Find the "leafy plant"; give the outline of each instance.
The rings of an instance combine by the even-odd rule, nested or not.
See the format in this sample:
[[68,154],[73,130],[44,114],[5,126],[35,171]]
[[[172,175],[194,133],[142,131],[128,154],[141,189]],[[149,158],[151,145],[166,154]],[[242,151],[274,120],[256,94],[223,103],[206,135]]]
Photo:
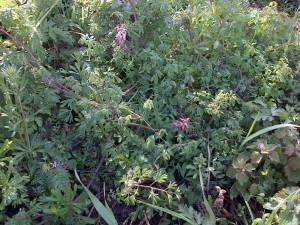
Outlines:
[[[289,127],[300,122],[299,93],[299,14],[293,0],[286,4],[263,1],[218,0],[212,1],[163,0],[95,1],[82,0],[16,1],[0,1],[0,143],[5,146],[1,158],[1,184],[5,191],[1,193],[2,221],[13,224],[25,217],[25,222],[57,224],[91,223],[99,219],[85,199],[79,202],[75,201],[79,193],[72,170],[76,169],[92,194],[106,191],[108,220],[114,218],[107,204],[114,204],[115,222],[129,223],[148,222],[155,225],[162,214],[140,202],[147,202],[159,208],[177,212],[190,222],[205,223],[217,221],[224,224],[240,223],[239,216],[246,225],[254,220],[262,207],[274,194],[286,187],[295,186],[299,179],[299,133]],[[167,218],[165,223],[176,223],[177,218]],[[102,211],[104,207],[92,197]],[[229,189],[232,198],[228,198]]]
[[116,225],[118,224],[115,218],[113,213],[108,205],[106,201],[105,202],[105,206],[101,203],[95,195],[94,195],[84,186],[79,177],[76,170],[75,171],[75,175],[76,177],[82,185],[84,189],[87,193],[94,205],[96,209],[103,219],[110,225]]
[[299,187],[291,186],[293,187],[288,187],[283,189],[272,197],[270,202],[266,203],[265,202],[264,208],[271,211],[271,213],[264,213],[264,214],[260,220],[260,218],[256,219],[253,223],[253,225],[258,224],[271,224],[275,222],[279,224],[294,223],[298,223],[300,218],[299,215]]

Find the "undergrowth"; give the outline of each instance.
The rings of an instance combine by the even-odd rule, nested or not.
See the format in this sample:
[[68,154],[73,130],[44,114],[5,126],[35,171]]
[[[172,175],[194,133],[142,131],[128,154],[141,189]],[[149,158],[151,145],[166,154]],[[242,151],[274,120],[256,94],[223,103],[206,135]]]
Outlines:
[[[20,1],[0,2],[0,188],[0,221],[4,224],[98,224],[105,223],[97,213],[89,197],[75,176],[74,169],[78,172],[83,184],[102,202],[107,202],[119,224],[143,223],[148,224],[182,224],[182,219],[198,224],[209,223],[215,219],[217,224],[269,224],[277,221],[280,225],[299,221],[300,141],[298,130],[285,125],[278,129],[265,132],[245,143],[246,137],[265,128],[285,124],[299,124],[300,63],[300,25],[298,7],[291,2],[292,10],[286,10],[275,2],[253,6],[252,2],[233,0],[199,1],[195,0],[109,0],[99,1],[77,0]],[[172,212],[180,218],[169,216]]]

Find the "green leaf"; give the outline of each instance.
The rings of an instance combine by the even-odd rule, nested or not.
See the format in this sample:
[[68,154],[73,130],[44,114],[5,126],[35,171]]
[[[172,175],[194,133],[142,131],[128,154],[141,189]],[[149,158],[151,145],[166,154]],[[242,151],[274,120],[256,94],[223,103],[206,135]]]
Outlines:
[[220,42],[217,40],[214,42],[214,44],[213,48],[216,49],[219,47]]
[[278,153],[276,151],[272,151],[269,153],[269,157],[271,161],[274,161],[279,163],[280,161]]
[[240,147],[240,148],[244,146],[246,143],[255,138],[261,135],[270,131],[278,129],[287,127],[300,128],[300,126],[292,124],[279,124],[281,125],[276,125],[265,128],[253,134],[246,138],[245,139],[242,143]]
[[239,172],[241,173],[237,173],[236,175],[236,178],[241,185],[243,185],[249,181],[249,178],[247,174],[245,173]]
[[86,191],[94,205],[96,209],[103,219],[110,225],[118,225],[118,224],[110,208],[109,207],[105,207],[98,199],[98,198],[89,191],[83,184],[80,179],[76,170],[74,170],[75,174],[75,175],[78,180],[82,185],[85,191]]
[[49,9],[38,22],[35,27],[36,30],[39,26],[44,20],[52,10],[58,3],[60,0],[57,0]]
[[151,99],[147,99],[143,105],[144,110],[145,109],[149,109],[150,110],[154,108],[153,101]]
[[263,157],[258,151],[254,151],[253,153],[252,151],[251,158],[251,163],[255,164],[259,164]]
[[0,158],[3,158],[6,152],[9,151],[10,148],[9,148],[12,143],[12,141],[6,140],[5,141],[1,147],[0,150]]
[[192,225],[198,225],[198,224],[189,219],[183,215],[174,211],[170,210],[169,209],[158,206],[148,203],[141,201],[137,201],[139,202],[146,205],[158,210],[159,210],[173,216],[183,220],[187,222]]
[[211,224],[215,225],[216,223],[216,218],[212,209],[207,200],[205,196],[204,187],[203,178],[200,166],[199,167],[199,178],[200,182],[201,190],[203,197],[205,207],[209,215],[210,220]]

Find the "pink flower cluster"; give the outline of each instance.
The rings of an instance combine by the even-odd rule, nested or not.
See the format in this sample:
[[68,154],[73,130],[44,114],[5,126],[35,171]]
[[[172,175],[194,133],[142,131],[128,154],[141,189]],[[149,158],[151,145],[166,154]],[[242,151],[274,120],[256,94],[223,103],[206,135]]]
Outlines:
[[297,20],[294,26],[293,25],[293,30],[296,31],[300,31],[300,20]]
[[176,131],[180,130],[184,132],[185,130],[189,128],[188,122],[190,118],[189,117],[185,118],[182,116],[180,116],[178,121],[176,121],[172,122],[173,125],[176,130]]
[[121,23],[121,24],[117,26],[117,31],[118,31],[115,37],[116,41],[118,45],[124,44],[126,42],[127,28],[125,24],[123,23]]

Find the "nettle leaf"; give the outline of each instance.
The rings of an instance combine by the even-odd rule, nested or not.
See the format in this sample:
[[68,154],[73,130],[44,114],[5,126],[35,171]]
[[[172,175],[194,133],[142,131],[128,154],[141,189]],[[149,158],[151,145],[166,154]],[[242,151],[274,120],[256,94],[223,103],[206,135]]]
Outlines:
[[300,180],[300,158],[298,157],[294,157],[289,159],[287,164],[284,168],[285,174],[288,178],[291,181],[295,182],[299,182]]
[[294,158],[290,158],[288,161],[288,162],[287,166],[291,168],[292,169],[300,169],[300,158],[296,157],[292,157]]
[[295,146],[295,153],[299,158],[300,156],[300,145],[298,142]]
[[226,175],[233,178],[236,177],[237,171],[235,168],[231,167],[227,170]]
[[236,173],[236,178],[238,182],[242,185],[243,185],[249,181],[249,178],[247,174],[242,172],[241,172],[237,174]]
[[269,157],[271,161],[274,161],[279,163],[280,162],[279,155],[276,151],[272,151],[271,153],[270,151]]
[[262,154],[261,155],[258,151],[254,151],[251,155],[251,163],[255,164],[259,164],[261,161],[263,157]]
[[288,145],[286,148],[284,153],[288,155],[288,156],[292,156],[293,155],[295,150],[295,146],[291,143],[289,144]]
[[254,183],[255,184],[251,184],[250,188],[249,186],[249,191],[251,195],[257,195],[259,192],[259,185]]
[[245,170],[249,172],[254,171],[252,170],[256,170],[255,169],[251,163],[247,163],[245,167]]

